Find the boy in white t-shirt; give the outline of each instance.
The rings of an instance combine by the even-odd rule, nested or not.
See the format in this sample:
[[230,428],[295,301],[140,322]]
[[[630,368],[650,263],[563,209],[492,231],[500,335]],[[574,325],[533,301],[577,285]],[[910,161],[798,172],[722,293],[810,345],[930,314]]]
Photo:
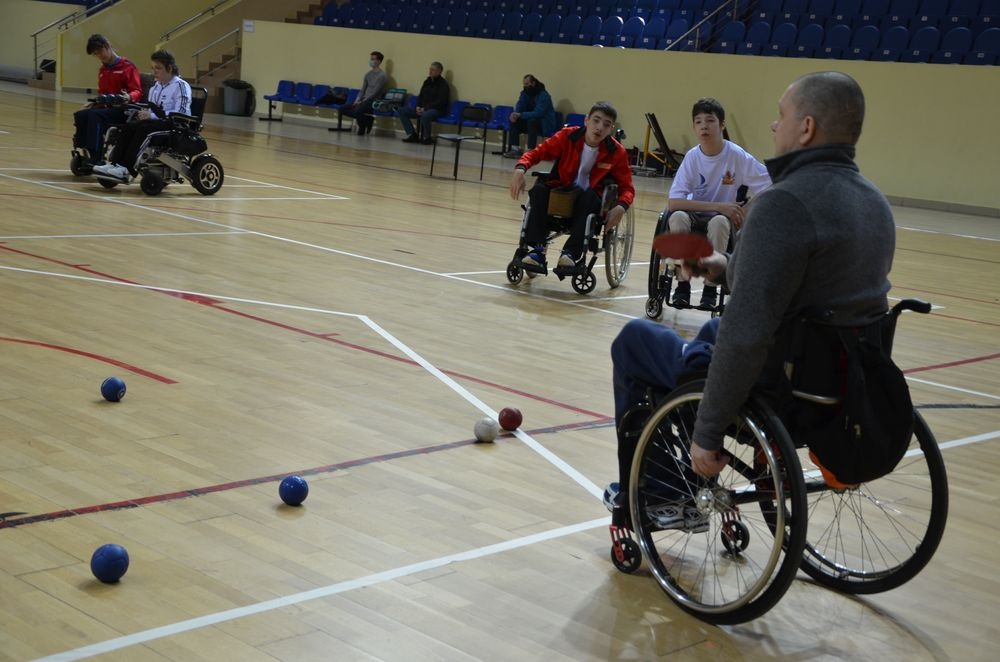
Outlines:
[[[668,228],[671,233],[691,232],[693,222],[707,223],[707,235],[716,251],[726,252],[732,229],[739,230],[747,213],[742,200],[737,200],[738,189],[744,185],[754,196],[771,185],[771,180],[764,164],[737,145],[724,138],[725,112],[721,104],[714,98],[702,98],[695,103],[692,110],[693,128],[700,143],[687,152],[675,176],[669,193],[668,208],[671,213],[668,219]],[[690,305],[690,282],[679,277],[672,301],[675,306],[682,307]],[[699,308],[714,309],[717,299],[717,286],[705,284]]]

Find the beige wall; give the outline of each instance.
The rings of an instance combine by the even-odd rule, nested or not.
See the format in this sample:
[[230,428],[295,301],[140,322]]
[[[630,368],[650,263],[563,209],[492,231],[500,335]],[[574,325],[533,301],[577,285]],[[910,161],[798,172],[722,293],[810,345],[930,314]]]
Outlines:
[[[76,7],[72,5],[32,0],[0,0],[0,73],[21,78],[31,77],[35,73],[34,52],[34,42],[30,34],[55,21],[71,14]],[[54,38],[48,48],[54,48],[55,44]],[[56,54],[52,53],[47,57],[54,58]]]
[[[371,49],[385,52],[390,79],[414,92],[420,86],[431,60],[443,61],[456,98],[495,104],[515,102],[522,74],[533,73],[547,85],[559,111],[585,112],[593,100],[607,98],[617,105],[629,145],[641,145],[645,129],[644,112],[655,112],[672,148],[682,151],[691,145],[690,106],[698,96],[715,96],[725,104],[731,137],[762,158],[772,155],[770,128],[779,95],[794,77],[812,71],[835,68],[855,76],[864,87],[869,105],[865,128],[859,147],[859,163],[866,174],[892,198],[988,208],[1000,215],[1000,188],[993,181],[1000,163],[1000,132],[992,119],[1000,105],[1000,67],[837,61],[661,52],[472,39],[261,22],[243,37],[243,77],[253,84],[259,96],[273,91],[280,78],[359,87]],[[258,109],[267,107],[266,101],[258,98]]]

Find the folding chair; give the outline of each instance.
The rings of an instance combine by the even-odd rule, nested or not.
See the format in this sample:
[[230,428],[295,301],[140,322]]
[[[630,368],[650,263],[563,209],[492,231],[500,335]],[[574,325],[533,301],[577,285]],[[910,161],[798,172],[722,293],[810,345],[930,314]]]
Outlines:
[[[460,151],[462,143],[467,140],[483,140],[480,173],[480,182],[483,177],[485,160],[487,131],[486,127],[492,112],[491,106],[484,104],[466,105],[462,108],[459,120],[457,133],[438,133],[433,143],[431,167],[429,176],[433,176],[434,165],[438,140],[444,140],[455,144],[455,157],[453,169],[453,178],[457,180]],[[475,127],[481,133],[463,135],[461,131],[464,125]]]

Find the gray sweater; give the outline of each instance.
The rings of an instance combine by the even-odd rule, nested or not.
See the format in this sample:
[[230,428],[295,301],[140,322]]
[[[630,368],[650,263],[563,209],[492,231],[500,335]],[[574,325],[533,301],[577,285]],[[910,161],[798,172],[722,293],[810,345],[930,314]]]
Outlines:
[[889,204],[883,194],[860,173],[854,161],[854,146],[830,145],[790,152],[765,162],[775,184],[756,198],[726,271],[731,293],[722,319],[695,428],[694,441],[708,451],[720,448],[725,430],[756,383],[775,384],[781,367],[788,323],[805,309],[820,306],[834,311],[833,325],[859,325],[874,321],[887,310],[888,277],[894,252],[895,228]]

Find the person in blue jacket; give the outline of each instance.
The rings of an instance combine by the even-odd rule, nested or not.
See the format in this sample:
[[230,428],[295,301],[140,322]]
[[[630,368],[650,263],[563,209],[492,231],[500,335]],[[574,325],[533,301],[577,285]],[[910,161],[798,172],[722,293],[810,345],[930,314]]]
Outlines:
[[526,74],[523,79],[523,89],[510,117],[509,150],[502,155],[507,158],[519,158],[522,153],[520,147],[520,138],[522,133],[527,133],[527,151],[537,147],[538,138],[552,135],[556,129],[556,117],[551,97],[544,84],[531,74]]

